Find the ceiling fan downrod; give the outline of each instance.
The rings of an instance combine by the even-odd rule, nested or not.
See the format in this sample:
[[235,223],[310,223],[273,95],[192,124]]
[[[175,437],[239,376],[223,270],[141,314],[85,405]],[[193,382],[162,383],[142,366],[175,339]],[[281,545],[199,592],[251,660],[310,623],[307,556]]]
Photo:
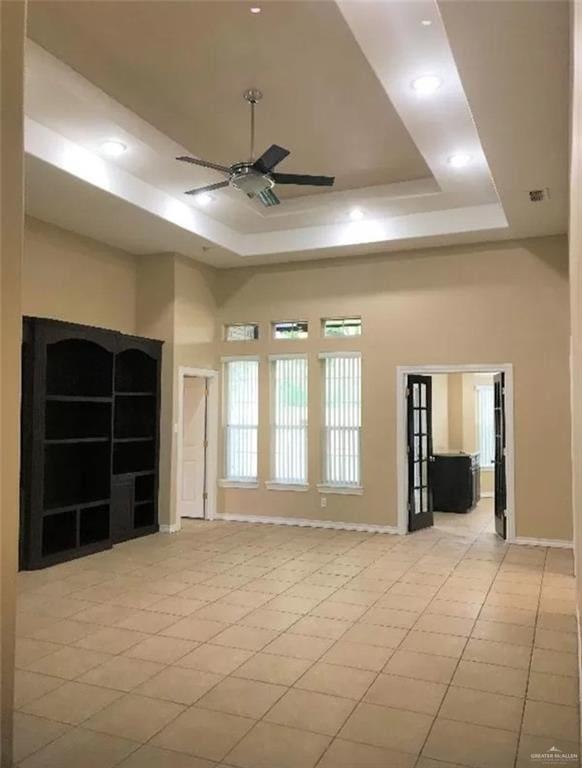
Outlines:
[[250,163],[253,163],[255,159],[254,155],[255,133],[255,107],[258,101],[262,100],[262,92],[258,89],[254,88],[250,88],[243,93],[243,97],[250,105],[251,110],[250,123]]

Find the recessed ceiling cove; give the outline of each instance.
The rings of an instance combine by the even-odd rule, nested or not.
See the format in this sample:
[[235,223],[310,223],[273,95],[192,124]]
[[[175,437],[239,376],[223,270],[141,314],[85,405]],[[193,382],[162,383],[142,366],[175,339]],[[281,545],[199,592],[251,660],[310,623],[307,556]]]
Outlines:
[[[137,252],[149,252],[146,238],[121,232],[123,221],[137,218],[152,231],[151,242],[221,266],[378,251],[456,238],[512,235],[437,2],[264,2],[258,15],[244,2],[43,2],[30,2],[25,107],[29,213]],[[291,151],[277,166],[277,173],[335,176],[334,186],[276,186],[282,204],[267,207],[234,187],[218,188],[203,196],[185,195],[185,191],[222,182],[225,175],[212,168],[176,162],[175,157],[186,155],[228,167],[249,160],[249,109],[242,93],[253,87],[264,94],[256,109],[256,154],[274,143]],[[115,226],[103,221],[117,209]]]

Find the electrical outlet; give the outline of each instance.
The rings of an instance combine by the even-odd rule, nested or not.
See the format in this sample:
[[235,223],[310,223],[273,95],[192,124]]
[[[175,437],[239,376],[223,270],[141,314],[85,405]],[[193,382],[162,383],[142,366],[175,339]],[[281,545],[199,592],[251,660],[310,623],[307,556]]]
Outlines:
[[320,499],[320,504],[321,508],[326,508],[327,506],[327,497],[323,496]]

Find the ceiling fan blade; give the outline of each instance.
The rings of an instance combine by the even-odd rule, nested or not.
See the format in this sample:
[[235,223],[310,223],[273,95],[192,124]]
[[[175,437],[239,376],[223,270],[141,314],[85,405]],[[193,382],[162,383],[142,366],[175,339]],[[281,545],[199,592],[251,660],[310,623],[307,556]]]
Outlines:
[[208,168],[223,172],[230,174],[231,171],[230,168],[222,165],[209,162],[199,159],[186,156],[180,156],[175,159],[182,162],[185,162],[202,167]]
[[272,173],[271,177],[276,183],[283,184],[307,185],[320,186],[333,186],[336,177],[321,176],[298,174]]
[[224,188],[229,186],[229,181],[220,182],[189,190],[184,193],[190,195],[197,195],[203,193],[207,193],[216,190]]
[[267,207],[275,206],[280,204],[280,200],[270,188],[259,193],[257,197],[264,206]]
[[286,157],[291,153],[286,149],[274,144],[265,151],[253,164],[253,168],[263,173],[266,173],[270,171]]

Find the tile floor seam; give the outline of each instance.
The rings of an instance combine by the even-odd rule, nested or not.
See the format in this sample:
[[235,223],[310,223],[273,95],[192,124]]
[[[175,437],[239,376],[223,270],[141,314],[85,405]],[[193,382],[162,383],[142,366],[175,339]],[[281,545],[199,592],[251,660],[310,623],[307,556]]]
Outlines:
[[[437,711],[434,716],[430,727],[420,750],[415,764],[415,768],[423,757],[423,753],[431,735],[438,718],[446,697],[453,684],[453,681],[461,661],[469,639],[467,637],[463,649],[463,650],[459,656],[457,662],[447,685],[447,687]],[[483,607],[492,587],[494,579],[492,579],[490,586],[481,604],[481,607],[474,622],[476,622],[481,614]],[[497,564],[495,575],[497,575],[502,563],[505,559],[509,551],[508,549],[502,561]]]
[[514,768],[518,768],[519,753],[523,735],[523,725],[527,703],[527,695],[529,688],[531,676],[531,670],[535,646],[535,642],[539,617],[542,588],[545,570],[548,559],[548,549],[545,550],[543,566],[541,570],[542,576],[542,580],[539,591],[533,630],[533,640],[530,652],[530,657],[522,710],[515,757],[514,764]]
[[[384,666],[376,675],[360,698],[360,699],[355,702],[354,706],[339,727],[326,748],[322,753],[320,757],[315,764],[313,768],[316,768],[320,764],[328,750],[332,747],[333,743],[338,739],[341,731],[357,707],[361,704],[365,697],[369,692],[371,688],[382,673]],[[368,744],[368,746],[374,746],[376,745]]]
[[[317,766],[321,761],[324,757],[326,753],[331,747],[336,739],[337,739],[342,727],[343,727],[355,709],[357,707],[354,707],[351,712],[348,716],[344,721],[342,725],[338,730],[330,743],[326,749],[322,754],[316,765]],[[383,672],[385,668],[386,664],[384,664],[381,670],[377,673],[375,678],[370,684],[366,692],[355,705],[358,706],[362,701],[364,697],[368,692],[371,687]],[[400,642],[394,650],[393,648],[391,656],[399,649],[404,641],[408,635],[412,630],[412,628],[409,628],[404,636]],[[401,579],[401,578],[414,569],[416,562],[413,562],[405,571],[401,576],[399,580],[398,578],[394,583],[398,583]],[[387,590],[380,594],[380,595],[373,605],[375,605],[388,591],[389,593],[390,588]],[[432,547],[426,551],[430,551],[437,546],[441,539],[437,539],[434,543]],[[444,700],[444,696],[446,694],[446,690],[441,702],[441,707]],[[436,719],[436,714],[433,720],[433,724]],[[418,755],[422,754],[422,748]],[[367,744],[369,746],[375,746],[372,744]],[[365,744],[367,742],[358,742]],[[423,615],[424,611],[419,614]],[[407,711],[414,711],[412,710],[404,710]]]
[[[47,747],[55,743],[60,738],[65,734],[61,733],[54,738],[40,747],[32,752],[26,755],[24,760],[28,760],[28,759]],[[49,718],[33,715],[28,715],[31,717],[38,717],[38,719],[45,720],[50,723],[54,723],[55,721]],[[68,728],[71,729],[70,724],[67,724]],[[18,765],[19,764],[24,761],[19,761]],[[27,714],[25,713],[19,713],[22,714]]]
[[[178,546],[178,542],[157,550],[152,537],[149,548],[145,545],[120,550],[118,559],[114,561],[119,585],[121,590],[112,604],[128,602],[124,595],[132,592],[131,574],[146,574],[149,569],[158,575],[150,581],[172,581],[172,575],[176,573],[176,581],[181,581],[178,575],[181,571],[197,573],[195,566],[207,561],[209,565],[216,560],[214,573],[206,573],[201,581],[182,581],[187,585],[177,593],[156,593],[156,603],[140,607],[136,605],[127,607],[128,615],[139,613],[165,613],[149,608],[204,584],[209,589],[201,605],[189,615],[194,617],[198,612],[223,601],[227,605],[240,605],[235,597],[230,604],[228,598],[238,592],[247,592],[267,598],[233,621],[232,616],[238,614],[233,611],[221,630],[215,635],[202,641],[185,640],[195,647],[170,662],[157,660],[162,665],[150,680],[167,670],[179,668],[179,662],[193,651],[205,645],[213,645],[216,638],[230,627],[269,632],[272,638],[262,647],[250,649],[250,655],[226,674],[221,673],[217,681],[189,705],[179,704],[182,710],[146,740],[142,739],[132,752],[151,742],[162,730],[168,727],[183,714],[195,708],[220,715],[224,710],[198,705],[199,701],[225,681],[234,680],[272,684],[268,664],[262,680],[260,671],[242,678],[237,674],[241,668],[263,654],[290,659],[296,658],[283,651],[276,652],[269,650],[269,645],[285,634],[302,638],[302,642],[314,636],[293,631],[301,620],[306,617],[305,631],[311,631],[320,620],[323,637],[316,636],[312,639],[322,640],[317,649],[327,646],[315,659],[308,659],[299,676],[289,683],[274,683],[282,686],[279,695],[262,714],[260,718],[243,716],[252,722],[252,726],[219,762],[227,762],[232,750],[260,724],[270,724],[266,718],[275,706],[291,691],[328,696],[350,704],[349,712],[343,715],[333,735],[290,726],[281,726],[302,733],[318,733],[325,736],[328,742],[312,765],[320,765],[339,737],[341,730],[357,708],[362,705],[370,690],[384,674],[390,674],[403,679],[418,679],[405,674],[388,672],[386,668],[390,660],[399,651],[412,632],[428,632],[435,635],[434,630],[453,628],[466,634],[451,634],[445,631],[435,633],[456,638],[459,642],[454,649],[461,654],[452,660],[454,665],[436,713],[431,716],[430,727],[418,753],[411,756],[415,764],[421,762],[426,744],[435,726],[449,691],[454,687],[479,690],[463,684],[453,686],[454,677],[471,641],[477,640],[488,645],[497,642],[514,647],[528,647],[521,643],[508,642],[501,633],[501,639],[477,638],[473,633],[486,608],[499,608],[499,612],[493,611],[494,619],[486,619],[502,625],[526,626],[516,614],[514,625],[510,613],[505,617],[502,610],[516,610],[520,594],[530,595],[530,589],[524,585],[529,582],[538,585],[532,642],[529,646],[529,663],[515,755],[513,765],[519,758],[519,747],[521,743],[527,695],[531,681],[532,661],[539,624],[544,586],[550,592],[560,590],[559,573],[569,585],[572,568],[565,563],[556,569],[556,579],[548,578],[549,551],[545,549],[541,569],[533,557],[522,557],[516,548],[505,545],[498,547],[488,540],[480,542],[481,530],[471,533],[462,529],[459,534],[443,527],[432,531],[433,536],[387,537],[371,534],[346,538],[344,531],[307,538],[298,533],[291,537],[281,533],[275,537],[273,529],[265,536],[258,526],[238,527],[230,532],[223,528],[204,541],[206,537],[198,535],[203,529],[192,527]],[[345,635],[355,626],[371,636],[382,627],[403,632],[395,647],[375,646],[379,651],[375,659],[384,659],[378,668],[366,669],[343,662],[341,654],[330,660],[324,659],[335,648],[350,647]],[[325,691],[326,683],[318,690],[305,689],[300,687],[301,683],[318,664],[351,672],[363,671],[370,674],[369,683],[350,698],[343,697],[341,690]],[[68,611],[66,587],[58,585],[66,578],[76,578],[80,583],[83,570],[105,571],[106,560],[96,558],[91,564],[76,564],[78,575],[72,564],[58,575],[47,573],[47,584],[55,583],[52,593],[63,594],[64,604],[54,604],[54,611]],[[246,617],[262,610],[273,611],[287,615],[287,619],[275,616],[284,622],[293,616],[294,620],[283,629],[271,630],[241,623]],[[128,656],[131,649],[152,638],[165,636],[160,634],[189,616],[185,615],[170,614],[175,620],[164,629],[142,633],[142,638],[123,650],[108,655],[111,659]],[[307,600],[309,608],[300,613],[279,608],[273,604],[281,596]],[[386,619],[386,623],[375,625],[362,620],[372,615],[380,603],[390,595],[394,597],[395,607],[385,606],[387,614],[377,614],[376,618]],[[483,581],[487,583],[487,590],[478,600],[479,609],[475,616],[472,609],[465,610],[460,606],[470,604],[471,589],[482,588]],[[108,605],[108,600],[96,601],[86,600],[81,594],[83,587],[70,593],[71,600],[80,599],[95,606]],[[247,578],[254,568],[259,568],[261,554],[271,554],[266,571]],[[77,648],[73,641],[55,643],[48,656],[62,652],[66,647]],[[469,582],[464,599],[455,601],[455,590],[467,578]],[[135,691],[138,686],[133,686],[124,696],[135,696],[152,701],[160,701],[160,696],[145,696]],[[70,680],[53,675],[44,675],[62,683],[50,693],[83,676],[84,672]],[[424,604],[415,597],[423,586],[427,585],[428,602]],[[355,743],[378,749],[378,745],[371,736]],[[357,662],[358,644],[367,640],[363,639],[346,655],[348,660]],[[417,607],[407,611],[401,606],[406,600],[406,592]],[[221,574],[227,587],[220,586],[212,593],[212,584]],[[432,617],[426,630],[416,628],[422,617]],[[569,624],[564,620],[555,631],[551,623],[548,631],[566,632]],[[491,606],[485,606],[490,594],[509,595],[495,600]],[[354,594],[355,602],[350,603],[351,594],[341,595],[342,590],[362,592],[361,598]],[[26,701],[22,706],[31,705],[48,694],[43,693]],[[490,725],[477,726],[512,734],[516,732]],[[63,619],[70,622],[85,609],[86,605]],[[73,727],[93,733],[106,733],[83,728],[87,718]],[[399,705],[397,710],[418,715],[416,710],[406,708]],[[42,718],[51,722],[61,724],[72,730],[69,723]],[[31,585],[30,591],[32,605],[37,587]],[[526,633],[509,633],[511,639],[523,637]],[[557,640],[549,636],[543,640],[556,645]],[[569,615],[570,611],[564,600],[563,615]],[[407,613],[413,623],[409,626],[397,626],[403,622],[408,625]],[[42,653],[42,646],[37,649],[31,648],[27,652]],[[389,708],[388,704],[375,705],[379,710]],[[304,598],[299,597],[302,589],[311,596]],[[415,651],[421,656],[430,657],[434,654]],[[183,754],[185,750],[174,750],[166,745],[167,750]],[[457,604],[448,612],[446,602]],[[256,588],[246,589],[253,581],[257,581]],[[298,602],[294,607],[305,608],[306,603]],[[448,719],[456,723],[467,724],[453,717]],[[291,680],[294,673],[291,664],[288,668]],[[98,632],[108,626],[96,624]],[[123,554],[127,560],[128,553],[131,563],[124,563]],[[161,564],[167,560],[169,565],[164,569]],[[319,608],[326,603],[331,603],[329,608]],[[569,680],[572,675],[557,675]],[[54,624],[58,623],[59,617],[52,617]],[[328,618],[324,613],[333,613],[337,613]],[[547,595],[546,602],[556,596]],[[439,606],[434,605],[437,600],[443,601]],[[95,578],[88,574],[85,581]],[[332,683],[336,673],[328,671],[332,676]],[[456,519],[451,518],[450,523],[457,523]],[[297,568],[289,567],[295,561]],[[270,591],[258,591],[262,587]],[[339,606],[355,606],[343,609]],[[575,709],[569,705],[564,704],[566,708]],[[390,614],[389,610],[401,612]],[[519,666],[507,668],[518,670]],[[217,648],[228,648],[217,644]],[[32,585],[39,584],[38,578]],[[495,659],[488,663],[497,664]],[[259,582],[265,578],[265,585]],[[353,680],[358,681],[357,673]],[[440,608],[435,614],[434,608]],[[387,541],[389,546],[382,546]],[[514,657],[519,661],[519,654]],[[272,618],[268,613],[266,619]]]
[[[270,722],[265,720],[266,715],[272,710],[275,706],[289,691],[295,687],[295,683],[290,686],[287,686],[288,690],[281,694],[281,696],[272,705],[261,717],[260,719],[256,720],[255,724],[246,733],[242,735],[240,739],[232,748],[223,758],[221,762],[223,762],[228,759],[228,757],[233,751],[239,745],[241,741],[255,729],[258,723],[263,722]],[[343,726],[347,720],[351,715],[361,700],[362,696],[359,700],[355,701],[349,713],[346,714],[346,716],[340,725],[339,725],[335,735],[331,737],[330,743],[329,744],[320,757],[320,760],[325,754],[325,753],[329,748],[337,736]],[[357,575],[352,576],[346,583],[339,587],[326,598],[324,598],[316,604],[319,605],[326,600],[328,600],[341,589],[346,588],[345,586],[355,579]],[[318,663],[320,662],[321,656],[319,658],[314,660],[310,667],[306,671],[305,669],[304,675]],[[264,652],[264,648],[269,646],[264,646],[263,648],[255,652],[256,653],[247,660],[249,661],[260,653],[260,652]],[[288,628],[280,632],[271,642],[273,642],[279,637],[286,632],[291,630]],[[338,642],[348,630],[347,627],[345,631],[339,638],[336,638],[333,644],[330,648]],[[377,678],[381,672],[378,672],[376,676],[366,691],[367,692],[373,683]],[[377,599],[374,604],[380,600],[384,593],[379,593],[379,597]],[[358,544],[356,544],[347,551],[350,551],[358,546]],[[407,571],[412,569],[414,565],[414,562]],[[298,618],[298,621],[304,616],[300,615]],[[234,673],[229,673],[231,674],[227,676],[223,679],[228,679],[226,678]],[[376,560],[383,556],[380,554]],[[340,699],[344,697],[335,696]],[[320,734],[327,736],[330,734]],[[195,704],[191,706],[200,706]],[[280,594],[285,594],[287,590],[286,591]],[[278,595],[273,598],[275,600]],[[241,663],[237,669],[243,664]],[[296,729],[300,731],[304,729]],[[317,731],[313,731],[314,733],[318,733]],[[291,726],[284,726],[287,727],[293,727]],[[300,688],[295,690],[301,690]],[[166,724],[170,726],[170,723]],[[217,711],[215,710],[209,710],[212,711]],[[203,706],[199,708],[204,708]],[[207,693],[209,692],[211,691],[207,691]],[[265,604],[268,605],[269,603]],[[436,546],[436,541],[435,544]],[[295,582],[298,583],[300,582]],[[305,614],[308,615],[310,614]],[[247,662],[242,662],[245,663]]]
[[[256,720],[255,724],[248,730],[250,731],[245,732],[229,752],[222,758],[221,762],[223,762],[228,756],[248,734],[250,734],[255,727],[256,727],[257,723],[263,721],[264,718],[267,713],[274,707],[276,703],[278,703],[288,691],[284,691],[278,699],[273,704],[263,715],[259,720]],[[208,693],[209,693],[215,688],[222,682],[230,676],[232,676],[232,672],[231,672],[219,681],[201,696],[200,698]],[[255,652],[247,661],[249,661],[263,651],[266,646],[262,646],[264,647],[256,651]],[[165,724],[164,728],[169,726],[178,719],[182,713],[180,713],[171,721]],[[286,631],[290,628],[285,629],[287,630],[283,630],[270,642],[272,642],[282,635]],[[149,743],[159,732],[159,731],[150,738],[146,743]],[[195,706],[199,706],[196,702],[186,709],[189,709]],[[313,666],[319,661],[314,659],[313,663],[309,669]],[[241,662],[241,664],[236,669],[240,668],[245,662]],[[303,616],[299,615],[298,618],[298,622],[301,617]],[[291,689],[291,685],[286,688]],[[217,710],[207,710],[215,712]],[[200,708],[206,709],[208,708],[201,707]],[[354,704],[354,709],[356,705],[357,704]],[[235,591],[237,590],[233,590],[231,591]],[[270,643],[266,644],[269,645]],[[159,730],[163,730],[163,727],[162,729]],[[188,710],[183,710],[186,711]],[[254,719],[256,718],[251,718]]]

